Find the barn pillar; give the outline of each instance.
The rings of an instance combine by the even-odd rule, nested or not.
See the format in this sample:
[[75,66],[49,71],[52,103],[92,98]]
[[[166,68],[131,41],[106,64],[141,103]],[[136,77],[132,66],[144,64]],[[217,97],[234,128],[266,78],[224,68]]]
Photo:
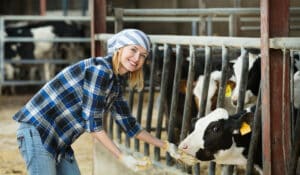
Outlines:
[[289,30],[289,0],[260,0],[261,14],[261,52],[262,58],[261,67],[262,75],[261,79],[262,91],[262,106],[263,156],[263,175],[282,175],[287,173],[291,145],[290,116],[290,99],[289,82],[290,78],[289,73],[289,60],[288,53],[282,52],[282,50],[274,49],[269,49],[269,39],[273,37],[287,37]]
[[47,3],[46,1],[48,0],[40,0],[40,14],[41,16],[45,16],[46,15],[46,11]]
[[91,13],[91,55],[92,57],[99,56],[104,56],[104,51],[101,47],[101,45],[100,41],[96,41],[95,38],[94,40],[95,34],[104,33],[106,32],[106,0],[92,0],[90,5]]

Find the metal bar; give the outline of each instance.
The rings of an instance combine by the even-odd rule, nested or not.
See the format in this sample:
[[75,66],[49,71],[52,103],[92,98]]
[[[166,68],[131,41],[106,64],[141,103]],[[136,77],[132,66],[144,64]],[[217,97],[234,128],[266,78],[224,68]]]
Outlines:
[[38,1],[40,2],[40,15],[42,16],[46,15],[46,8],[47,10],[46,6],[47,6],[46,0],[42,0]]
[[0,18],[0,52],[1,50],[0,55],[0,95],[2,95],[2,85],[4,82],[5,78],[4,63],[5,65],[4,59],[5,55],[4,51],[5,53],[4,41],[4,37],[5,25],[4,20],[1,16]]
[[[207,36],[200,36],[170,35],[149,35],[150,39],[151,39],[152,43],[163,44],[165,43],[177,45],[176,44],[184,45],[207,46],[217,46],[222,47],[223,45],[227,47],[233,47],[238,48],[242,47],[247,48],[259,48],[261,47],[260,38],[237,37],[229,37]],[[275,37],[268,40],[270,48],[279,49],[283,48],[290,49],[300,49],[300,38],[298,37]],[[111,34],[99,34],[95,36],[95,40],[106,40],[112,36]]]
[[209,86],[210,77],[211,69],[211,48],[208,46],[206,46],[205,49],[205,60],[204,75],[202,91],[200,102],[200,108],[198,113],[198,117],[203,117],[205,114],[207,102],[207,97]]
[[271,166],[271,130],[270,123],[271,119],[270,112],[270,100],[271,102],[270,95],[270,66],[269,68],[270,62],[270,57],[269,52],[270,44],[269,39],[270,41],[269,30],[269,1],[267,0],[260,0],[261,14],[260,20],[261,32],[261,78],[262,110],[262,138],[263,142],[262,146],[263,154],[263,174],[268,175],[272,175]]
[[[158,46],[155,44],[153,44],[152,48],[151,59],[152,57],[151,64],[150,78],[149,95],[148,99],[149,98],[147,110],[146,125],[146,131],[151,132],[152,114],[153,110],[154,96],[155,91],[154,84],[154,75],[156,70],[155,70],[157,59]],[[150,144],[146,143],[144,145],[144,154],[148,156],[149,156],[150,152],[149,149],[149,145]]]
[[[136,119],[137,117],[137,122],[140,123],[141,123],[142,119],[143,102],[144,98],[144,90],[141,90],[138,94],[138,104],[137,115]],[[138,139],[135,139],[134,145],[134,149],[137,151],[140,151],[140,143]]]
[[81,0],[82,14],[82,16],[86,16],[86,12],[88,8],[88,0]]
[[[124,9],[124,15],[224,15],[237,14],[241,15],[254,14],[260,14],[260,8],[192,8],[172,9],[163,8],[155,9],[150,9],[152,8],[147,9],[143,8],[145,9]],[[296,14],[300,14],[300,8],[298,7],[291,7],[290,9],[290,13]]]
[[78,21],[85,21],[89,22],[91,19],[90,17],[86,16],[64,16],[63,18],[60,16],[48,16],[30,15],[3,15],[5,16],[0,16],[6,21],[73,21],[71,20]]
[[240,14],[244,14],[242,15],[249,14],[259,14],[259,8],[185,8],[187,9],[181,8],[183,9],[124,9],[124,15],[221,15]]
[[94,56],[100,56],[105,54],[100,42],[95,40],[95,34],[98,33],[105,33],[106,31],[106,0],[93,0],[89,2],[93,2],[91,5],[92,12],[91,28],[91,53],[92,51],[91,55]]
[[253,125],[251,128],[253,128],[251,132],[251,138],[249,150],[247,157],[246,174],[246,175],[250,175],[254,174],[253,169],[254,171],[254,154],[256,154],[257,146],[261,144],[257,144],[260,143],[261,143],[261,134],[261,124],[262,126],[261,119],[261,87],[259,90],[258,97],[256,105],[256,109],[254,114],[254,118]]
[[115,8],[114,11],[114,18],[115,16],[114,25],[114,32],[116,33],[122,30],[123,28],[123,9],[121,8]]
[[62,64],[69,64],[73,63],[77,61],[80,61],[78,60],[71,60],[73,61],[67,60],[62,60],[51,58],[53,59],[43,59],[29,58],[25,58],[23,59],[22,57],[22,60],[17,60],[5,59],[4,62],[7,63],[24,64],[41,64],[45,63]]
[[89,42],[92,40],[89,38],[72,37],[51,38],[46,38],[36,39],[32,37],[7,37],[3,39],[5,40],[3,41],[8,42],[77,42]]
[[[175,123],[177,123],[177,112],[179,93],[179,86],[181,74],[181,68],[183,60],[182,49],[180,45],[177,45],[176,48],[176,61],[174,78],[172,91],[170,112],[168,124],[168,141],[172,143],[174,143],[175,139]],[[171,165],[172,163],[171,161],[172,159],[168,153],[167,152],[166,159],[167,165]],[[172,78],[174,77],[169,77]]]
[[69,1],[67,0],[62,0],[62,6],[63,16],[68,16],[68,11]]
[[292,145],[291,156],[290,154],[291,160],[289,162],[289,170],[288,175],[295,175],[296,173],[298,163],[298,159],[300,154],[300,111],[298,108],[298,115],[296,114],[297,116],[295,126],[295,131],[294,139],[293,137],[294,143]]
[[[157,138],[161,138],[162,127],[163,121],[164,111],[164,107],[165,99],[166,89],[169,77],[168,78],[169,71],[169,67],[171,50],[171,46],[167,44],[165,44],[164,47],[164,55],[163,70],[161,86],[161,90],[160,97],[161,97],[159,102],[158,113],[157,121],[156,136]],[[157,147],[155,147],[154,154],[155,160],[158,161],[160,160],[160,149]]]
[[239,85],[236,85],[240,87],[239,90],[238,95],[239,93],[238,98],[237,107],[236,111],[237,113],[242,111],[244,108],[245,94],[247,87],[248,77],[248,73],[249,61],[248,52],[244,49],[246,48],[241,48],[242,65],[241,76],[241,80]]
[[[129,92],[128,106],[129,106],[131,113],[132,113],[134,101],[135,90],[134,89],[130,89]],[[130,137],[127,135],[126,134],[125,145],[126,147],[130,148]]]
[[229,49],[224,46],[222,48],[222,60],[221,81],[219,87],[217,103],[217,107],[224,107],[225,96],[226,86],[227,79],[229,78],[228,75],[228,71],[229,71],[228,67],[229,63],[228,50]]
[[[135,16],[123,16],[123,18],[122,18],[124,22],[182,22],[186,23],[194,22],[198,22],[202,21],[202,19],[198,17],[180,16],[176,17],[170,16],[166,17],[162,16],[141,16],[143,17]],[[214,22],[226,22],[228,21],[228,17],[213,17],[209,16],[207,17],[203,17],[205,21],[207,21],[211,20]],[[113,16],[107,16],[106,19],[107,22],[113,22],[115,21],[115,17]]]

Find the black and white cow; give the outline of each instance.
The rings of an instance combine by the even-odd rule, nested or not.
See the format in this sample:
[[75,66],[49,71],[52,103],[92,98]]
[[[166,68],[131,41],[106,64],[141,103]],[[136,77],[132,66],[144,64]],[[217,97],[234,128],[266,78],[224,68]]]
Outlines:
[[[253,119],[254,113],[254,108],[248,108],[244,111],[240,113],[233,115],[228,114],[227,110],[222,108],[218,108],[204,117],[200,118],[196,121],[194,130],[179,144],[179,148],[185,152],[195,157],[201,161],[213,161],[218,164],[239,165],[246,165],[247,161],[247,157],[251,138],[251,127]],[[257,151],[254,157],[254,163],[257,170],[261,173],[262,165],[262,148],[261,137],[257,146]]]
[[[253,104],[256,100],[258,94],[260,81],[261,79],[261,58],[259,54],[260,52],[261,51],[254,49],[250,50],[248,50],[249,64],[248,71],[248,80],[245,95],[245,104]],[[300,66],[299,53],[293,55],[294,61],[294,78],[293,76],[294,84],[294,107],[298,109],[300,108],[300,71]],[[233,92],[232,97],[232,102],[235,106],[237,104],[238,96],[238,94],[240,90],[241,72],[242,66],[242,58],[243,60],[242,56],[238,57],[234,64],[234,71],[236,82],[236,87]]]
[[[41,41],[34,42],[5,42],[5,59],[17,60],[26,59],[53,59],[56,57],[68,59],[76,59],[84,57],[84,52],[83,47],[78,46],[73,43],[67,47],[65,43],[60,43]],[[17,26],[7,27],[5,30],[5,37],[29,37],[35,39],[47,39],[51,40],[57,37],[84,37],[84,29],[74,23],[68,22],[58,22],[55,21],[51,22],[37,22],[39,23],[26,24],[22,26]],[[54,76],[55,72],[55,65],[50,63],[46,63],[42,66],[37,64],[33,65],[29,65],[29,69],[23,69],[26,67],[25,64],[21,65],[15,64],[5,66],[9,68],[13,67],[15,72],[20,72],[20,75],[28,75],[30,80],[34,80],[37,76],[37,71],[42,79],[48,81]],[[22,79],[22,77],[13,77],[13,79]],[[6,72],[7,75],[11,75],[13,73]],[[23,72],[26,70],[27,72]]]

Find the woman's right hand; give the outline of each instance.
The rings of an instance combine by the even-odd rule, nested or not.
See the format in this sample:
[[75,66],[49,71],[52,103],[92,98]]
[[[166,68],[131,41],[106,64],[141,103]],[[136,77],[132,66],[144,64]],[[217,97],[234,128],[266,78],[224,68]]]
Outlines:
[[148,168],[152,165],[152,163],[150,159],[145,157],[143,158],[136,158],[131,155],[122,154],[119,158],[120,161],[127,167],[133,170],[134,171],[144,170]]

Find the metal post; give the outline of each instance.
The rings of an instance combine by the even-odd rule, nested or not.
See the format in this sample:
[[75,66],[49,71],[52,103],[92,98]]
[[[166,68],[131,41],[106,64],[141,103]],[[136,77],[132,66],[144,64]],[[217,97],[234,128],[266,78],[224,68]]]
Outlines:
[[289,0],[260,0],[261,14],[261,52],[262,60],[261,65],[262,78],[261,76],[262,94],[262,118],[263,130],[262,134],[263,146],[263,174],[268,175],[276,175],[287,174],[287,170],[291,146],[290,139],[291,136],[290,131],[290,105],[289,83],[285,83],[284,81],[289,80],[289,67],[286,63],[288,57],[283,57],[281,50],[269,49],[269,38],[272,37],[288,36],[289,26]]
[[62,4],[63,16],[67,16],[68,14],[68,5],[69,7],[68,3],[69,5],[69,0],[62,0]]
[[48,0],[40,0],[40,14],[41,16],[45,16],[46,14],[46,10],[47,2],[46,1]]
[[115,8],[114,11],[115,20],[114,23],[114,29],[115,33],[116,33],[122,30],[123,28],[123,16],[124,10],[121,8]]
[[106,31],[106,0],[92,0],[94,1],[89,1],[91,2],[90,6],[91,6],[91,47],[91,53],[92,57],[103,55],[104,55],[104,51],[105,50],[101,49],[101,45],[100,41],[95,41],[95,34],[101,33],[105,33]]
[[[163,122],[164,110],[165,96],[167,89],[167,85],[169,77],[168,78],[169,72],[170,63],[171,51],[171,46],[167,44],[165,44],[164,47],[164,55],[163,70],[161,86],[160,91],[161,89],[159,105],[158,110],[157,125],[156,132],[156,136],[157,138],[161,138],[162,126]],[[158,161],[160,160],[160,149],[157,147],[155,147],[154,153],[155,157],[155,160]]]
[[[151,56],[152,60],[151,61],[151,70],[149,84],[150,82],[149,93],[149,99],[147,109],[146,127],[146,131],[151,132],[152,115],[153,109],[154,98],[155,90],[154,80],[156,63],[158,48],[157,44],[154,43],[152,47],[152,51]],[[144,143],[144,154],[148,156],[149,156],[150,152],[149,149],[149,145],[148,143]]]
[[0,18],[0,95],[2,95],[2,85],[4,81],[4,73],[5,75],[4,68],[4,63],[5,65],[4,58],[5,54],[4,43],[5,42],[4,39],[4,35],[5,29],[4,24],[5,26],[4,21],[4,20],[1,16]]

